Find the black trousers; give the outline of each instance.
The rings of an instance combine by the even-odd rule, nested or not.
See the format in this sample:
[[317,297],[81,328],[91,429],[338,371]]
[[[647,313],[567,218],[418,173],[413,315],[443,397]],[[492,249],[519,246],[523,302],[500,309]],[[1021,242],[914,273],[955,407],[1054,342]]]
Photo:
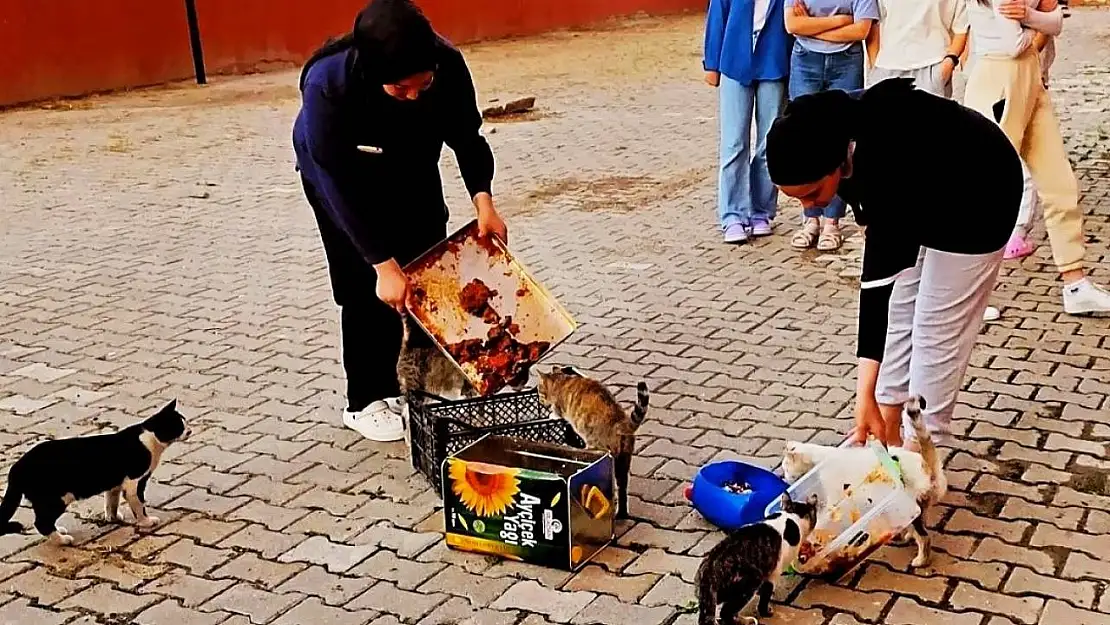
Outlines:
[[[376,272],[356,249],[345,232],[335,225],[323,207],[323,202],[310,182],[302,176],[302,184],[308,201],[314,210],[328,264],[334,300],[341,310],[342,361],[347,379],[347,409],[358,412],[376,401],[398,396],[400,392],[396,369],[403,334],[401,318],[395,310],[376,297]],[[420,256],[446,236],[446,222],[434,219],[398,224],[392,240],[395,260],[403,266]]]

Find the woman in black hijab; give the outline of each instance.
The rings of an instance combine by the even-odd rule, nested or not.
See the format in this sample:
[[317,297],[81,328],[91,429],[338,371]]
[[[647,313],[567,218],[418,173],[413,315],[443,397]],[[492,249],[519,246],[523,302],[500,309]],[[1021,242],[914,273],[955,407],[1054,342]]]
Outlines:
[[[768,160],[771,178],[785,194],[800,199],[803,206],[822,206],[838,195],[852,207],[858,224],[865,227],[862,266],[857,355],[859,359],[855,436],[860,443],[870,434],[890,445],[902,444],[902,406],[911,395],[925,399],[925,422],[933,437],[945,443],[951,433],[951,416],[1022,196],[1023,174],[1018,154],[995,122],[957,103],[916,89],[911,79],[887,79],[862,92],[830,91],[796,98],[773,125],[768,137]],[[965,165],[972,175],[962,188],[956,181]]]
[[438,166],[443,145],[451,147],[475,206],[481,235],[507,238],[507,228],[494,207],[491,192],[494,164],[492,152],[480,129],[482,121],[471,76],[461,53],[436,33],[412,0],[372,0],[358,15],[352,32],[325,45],[308,60],[301,74],[302,107],[294,125],[293,141],[305,194],[314,211],[328,261],[334,299],[341,308],[343,362],[347,377],[347,405],[343,422],[368,438],[379,441],[400,440],[404,435],[396,397],[400,394],[395,369],[402,337],[401,320],[409,286],[401,268],[446,236],[447,213]]

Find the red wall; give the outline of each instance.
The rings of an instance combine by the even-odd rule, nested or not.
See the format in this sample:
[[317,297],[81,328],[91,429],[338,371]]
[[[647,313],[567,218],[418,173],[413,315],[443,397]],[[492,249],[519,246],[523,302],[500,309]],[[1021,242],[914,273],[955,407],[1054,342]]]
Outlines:
[[74,95],[99,90],[147,84],[192,76],[192,68],[183,2],[139,0],[0,0],[0,105],[20,102],[60,95]]
[[[161,83],[193,76],[183,0],[0,0],[0,106],[40,99]],[[329,36],[347,31],[366,0],[196,0],[206,67],[209,73],[251,71],[275,63],[298,63]],[[456,42],[529,34],[586,24],[636,12],[667,13],[704,8],[708,0],[418,0],[437,29]]]

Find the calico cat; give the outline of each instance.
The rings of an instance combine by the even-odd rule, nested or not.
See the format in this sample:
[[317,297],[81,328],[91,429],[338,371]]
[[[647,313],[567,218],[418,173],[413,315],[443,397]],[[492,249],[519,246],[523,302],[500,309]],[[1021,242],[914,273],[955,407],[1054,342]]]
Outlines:
[[[695,585],[698,593],[699,625],[716,625],[718,603],[721,607],[719,622],[723,625],[737,625],[739,613],[754,595],[758,594],[758,614],[762,617],[772,617],[770,602],[777,581],[784,569],[795,561],[799,547],[816,525],[817,517],[817,496],[812,494],[807,502],[795,502],[785,492],[781,499],[781,512],[776,512],[760,522],[740,527],[721,541],[706,554],[696,574]],[[758,618],[744,617],[744,623],[751,625],[758,624]]]
[[618,499],[616,519],[628,519],[628,482],[635,445],[636,431],[645,419],[649,398],[647,385],[643,381],[637,384],[637,401],[630,413],[626,413],[609,390],[598,381],[582,376],[571,367],[553,368],[549,373],[539,372],[538,392],[541,403],[549,407],[560,417],[565,419],[590,448],[608,450],[613,456]]
[[175,400],[148,419],[115,433],[45,441],[31,448],[10,468],[6,491],[0,504],[0,534],[22,533],[23,525],[11,520],[24,496],[31,503],[35,516],[35,527],[39,533],[61,544],[71,544],[73,539],[66,530],[56,524],[70,503],[106,493],[105,514],[109,521],[122,521],[118,508],[121,493],[129,505],[138,527],[148,528],[158,524],[158,518],[146,514],[145,489],[165,450],[173,443],[188,438],[189,432],[184,418],[177,410]]
[[[931,556],[931,539],[926,529],[923,517],[928,508],[939,502],[946,495],[948,484],[939,453],[925,426],[922,413],[926,403],[922,397],[913,397],[905,405],[904,410],[913,428],[921,452],[893,447],[889,449],[890,454],[899,464],[906,488],[914,495],[922,513],[906,531],[898,542],[904,544],[913,541],[917,546],[918,552],[910,567],[919,568],[927,565]],[[858,481],[854,476],[869,472],[874,463],[874,454],[864,447],[832,447],[810,443],[787,442],[783,459],[784,477],[790,482],[794,482],[820,463],[830,459],[835,460],[826,466],[835,468],[835,472],[823,479],[823,486],[828,494],[835,494],[847,483]]]

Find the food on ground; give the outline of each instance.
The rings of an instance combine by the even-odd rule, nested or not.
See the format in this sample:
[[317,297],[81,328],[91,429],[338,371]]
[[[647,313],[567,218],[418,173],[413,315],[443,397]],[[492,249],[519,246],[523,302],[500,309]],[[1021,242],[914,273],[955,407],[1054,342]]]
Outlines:
[[727,492],[738,495],[751,494],[754,490],[748,483],[741,481],[735,482],[727,482],[722,486]]

